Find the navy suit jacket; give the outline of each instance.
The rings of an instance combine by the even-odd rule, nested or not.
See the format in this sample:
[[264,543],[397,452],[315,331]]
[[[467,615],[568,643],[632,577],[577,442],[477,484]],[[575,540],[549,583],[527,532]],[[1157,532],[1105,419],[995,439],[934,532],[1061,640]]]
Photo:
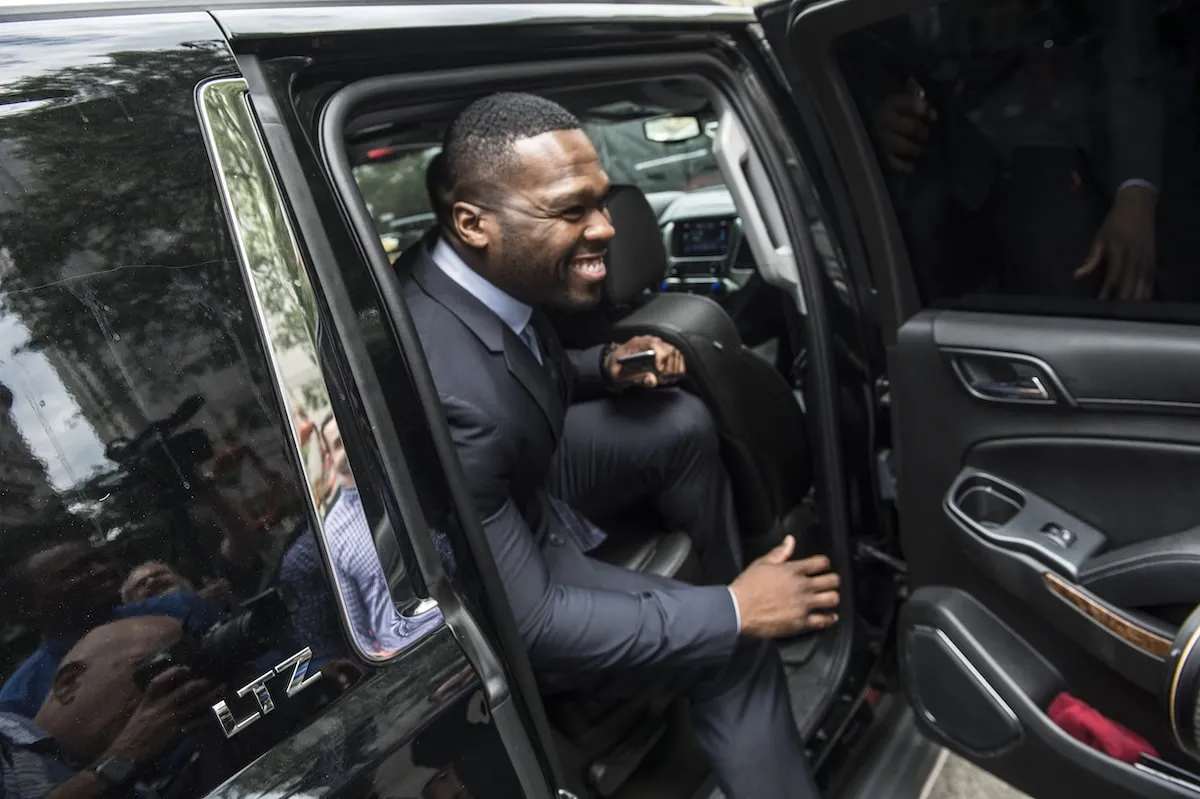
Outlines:
[[444,273],[430,258],[427,240],[411,248],[398,262],[406,300],[418,331],[465,475],[532,664],[542,674],[574,674],[652,666],[698,666],[719,663],[732,654],[738,638],[735,610],[726,586],[694,586],[630,573],[642,591],[604,588],[604,572],[613,568],[588,559],[575,542],[564,514],[573,511],[551,500],[546,485],[572,395],[602,390],[599,347],[567,354],[540,311],[533,312],[545,365],[494,312]]

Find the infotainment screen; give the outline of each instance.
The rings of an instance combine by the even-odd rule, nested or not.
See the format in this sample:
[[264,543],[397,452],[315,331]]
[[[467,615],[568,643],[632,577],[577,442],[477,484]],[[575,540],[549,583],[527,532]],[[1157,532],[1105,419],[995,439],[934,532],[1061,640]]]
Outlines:
[[726,255],[729,249],[731,219],[703,219],[701,220],[686,220],[676,223],[676,257],[717,257]]

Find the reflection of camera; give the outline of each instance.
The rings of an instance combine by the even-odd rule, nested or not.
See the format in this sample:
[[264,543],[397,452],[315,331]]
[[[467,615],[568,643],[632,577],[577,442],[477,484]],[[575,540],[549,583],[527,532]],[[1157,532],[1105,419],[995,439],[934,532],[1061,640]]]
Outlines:
[[152,422],[132,438],[116,438],[106,446],[106,457],[120,465],[130,481],[138,481],[153,489],[159,495],[187,489],[179,483],[181,477],[186,481],[199,465],[213,456],[213,446],[208,434],[199,428],[175,432],[202,408],[205,402],[202,396],[194,395],[183,400],[179,406],[166,417]]
[[135,683],[143,690],[157,676],[173,666],[187,666],[197,677],[222,682],[229,678],[239,667],[261,655],[277,642],[288,625],[294,602],[277,586],[245,601],[234,616],[202,630],[189,630],[186,622],[183,638],[172,646],[159,652],[135,671]]

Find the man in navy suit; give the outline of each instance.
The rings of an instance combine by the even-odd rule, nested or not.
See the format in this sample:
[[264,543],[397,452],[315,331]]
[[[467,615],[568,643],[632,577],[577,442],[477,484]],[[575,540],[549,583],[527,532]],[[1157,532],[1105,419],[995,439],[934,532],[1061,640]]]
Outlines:
[[[773,639],[835,624],[839,579],[824,556],[791,562],[792,538],[742,571],[726,477],[721,466],[713,423],[698,400],[649,376],[638,389],[621,379],[614,355],[649,347],[656,351],[658,374],[671,379],[687,368],[680,353],[656,338],[567,353],[540,308],[581,309],[596,303],[605,274],[604,251],[614,232],[604,205],[609,181],[579,121],[562,107],[529,94],[497,94],[475,102],[458,116],[446,134],[437,201],[439,230],[401,259],[406,299],[418,329],[470,489],[539,681],[547,693],[589,685],[619,696],[671,685],[689,685],[695,729],[729,797],[816,797]],[[612,566],[586,556],[605,536],[588,518],[645,496],[654,497],[666,521],[694,534],[715,585],[696,586]],[[626,391],[619,401],[577,402]]]

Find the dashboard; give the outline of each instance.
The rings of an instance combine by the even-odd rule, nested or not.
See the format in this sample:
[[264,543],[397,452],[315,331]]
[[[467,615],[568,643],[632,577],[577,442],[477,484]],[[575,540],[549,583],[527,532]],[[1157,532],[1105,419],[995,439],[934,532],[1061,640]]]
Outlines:
[[747,281],[755,269],[732,198],[727,189],[720,186],[686,193],[670,192],[647,196],[657,215],[667,255],[667,273],[659,291],[693,293],[719,297],[737,290]]

